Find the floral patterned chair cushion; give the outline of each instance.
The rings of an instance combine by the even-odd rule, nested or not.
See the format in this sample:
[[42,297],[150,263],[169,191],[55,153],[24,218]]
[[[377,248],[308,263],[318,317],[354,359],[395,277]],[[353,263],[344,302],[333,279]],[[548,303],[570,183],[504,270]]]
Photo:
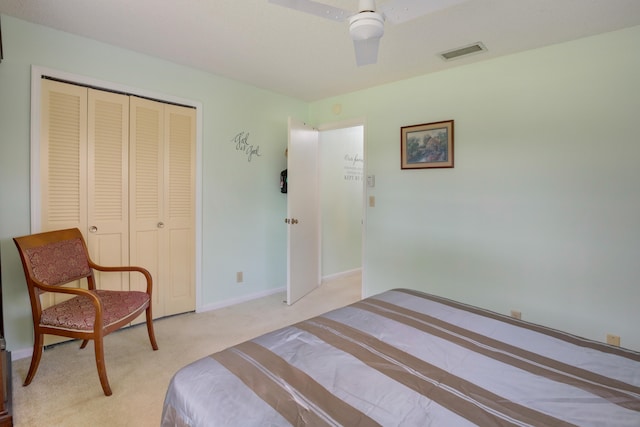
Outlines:
[[81,239],[70,239],[47,244],[42,246],[28,249],[25,251],[31,263],[34,276],[38,280],[47,285],[54,286],[61,285],[89,275],[91,271]]
[[[93,330],[95,318],[95,307],[88,297],[79,296],[42,310],[40,321],[41,326],[56,327],[64,329],[81,330]],[[103,304],[103,326],[107,327],[137,310],[149,301],[149,295],[144,292],[130,291],[126,292],[103,290],[96,290],[91,292],[96,294]]]

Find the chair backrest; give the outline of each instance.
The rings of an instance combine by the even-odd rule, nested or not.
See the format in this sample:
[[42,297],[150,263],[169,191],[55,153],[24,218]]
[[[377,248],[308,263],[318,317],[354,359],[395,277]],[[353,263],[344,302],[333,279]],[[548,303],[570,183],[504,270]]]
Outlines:
[[[18,248],[28,282],[40,283],[51,286],[58,286],[89,276],[93,274],[89,261],[86,245],[79,229],[74,228],[47,232],[14,238],[15,243]],[[28,283],[31,289],[33,283]]]

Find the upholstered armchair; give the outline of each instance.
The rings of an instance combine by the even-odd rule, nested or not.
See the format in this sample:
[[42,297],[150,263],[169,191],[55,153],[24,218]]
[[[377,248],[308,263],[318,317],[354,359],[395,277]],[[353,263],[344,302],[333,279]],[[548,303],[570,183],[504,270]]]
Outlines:
[[[14,238],[23,264],[31,304],[34,330],[34,343],[32,360],[23,386],[29,385],[34,377],[41,359],[45,334],[57,335],[82,340],[81,349],[85,348],[89,340],[94,341],[96,363],[101,384],[105,395],[110,396],[112,392],[107,377],[104,356],[103,338],[110,333],[129,324],[142,313],[146,311],[146,324],[149,337],[153,351],[158,349],[153,328],[152,315],[152,279],[150,273],[144,268],[131,266],[115,267],[106,267],[95,264],[89,257],[86,244],[80,231],[76,228],[47,232]],[[94,270],[106,272],[134,272],[144,275],[146,282],[146,291],[117,291],[96,289]],[[70,299],[46,308],[42,307],[40,296],[47,292],[51,292],[72,295]],[[87,288],[79,287],[63,287],[64,284],[83,279],[87,280]]]

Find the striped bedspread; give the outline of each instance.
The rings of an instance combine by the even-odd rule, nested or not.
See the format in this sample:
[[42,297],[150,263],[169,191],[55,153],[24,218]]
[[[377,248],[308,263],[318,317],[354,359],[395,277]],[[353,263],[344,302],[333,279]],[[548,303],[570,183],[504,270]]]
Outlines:
[[167,391],[162,418],[162,426],[281,426],[285,425],[394,426],[640,426],[640,353],[609,346],[413,290],[396,289],[363,300],[348,306],[267,334],[194,362],[176,373]]

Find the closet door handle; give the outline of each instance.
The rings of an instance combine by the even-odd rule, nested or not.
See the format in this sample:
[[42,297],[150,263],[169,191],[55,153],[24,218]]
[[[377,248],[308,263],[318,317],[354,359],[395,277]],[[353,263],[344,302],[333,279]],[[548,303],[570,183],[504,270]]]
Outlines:
[[165,224],[162,222],[158,222],[157,224],[157,228],[164,228]]
[[92,226],[89,228],[89,232],[94,233],[96,233],[98,229],[96,226]]

